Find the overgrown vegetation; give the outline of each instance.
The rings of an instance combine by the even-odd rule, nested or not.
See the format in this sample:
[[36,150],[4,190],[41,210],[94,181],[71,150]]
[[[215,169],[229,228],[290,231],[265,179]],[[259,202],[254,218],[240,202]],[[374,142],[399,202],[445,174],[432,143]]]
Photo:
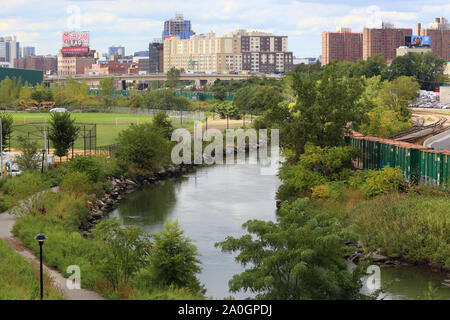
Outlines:
[[[39,272],[38,268],[29,262],[17,252],[16,252],[1,239],[0,240],[0,300],[38,300],[40,297]],[[44,299],[48,300],[61,299],[61,294],[54,286],[47,274],[44,274],[44,283],[45,287],[44,294]]]

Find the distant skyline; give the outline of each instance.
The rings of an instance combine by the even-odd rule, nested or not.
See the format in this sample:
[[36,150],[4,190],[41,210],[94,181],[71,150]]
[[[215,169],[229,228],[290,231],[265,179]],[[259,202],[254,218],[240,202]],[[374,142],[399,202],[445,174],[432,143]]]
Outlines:
[[[107,52],[109,47],[115,45],[124,45],[128,54],[148,50],[148,42],[161,37],[164,21],[173,17],[178,13],[183,13],[185,18],[191,20],[193,30],[198,34],[214,31],[218,36],[237,29],[259,30],[271,32],[277,35],[287,35],[289,39],[289,51],[293,51],[296,57],[318,57],[321,53],[321,31],[335,31],[337,26],[351,27],[353,31],[362,31],[364,26],[379,27],[382,21],[392,22],[397,27],[407,27],[415,30],[415,23],[420,22],[426,27],[433,22],[435,17],[447,17],[450,21],[450,4],[446,1],[385,1],[346,1],[328,0],[317,2],[308,1],[228,0],[105,0],[42,0],[38,1],[22,0],[1,0],[0,25],[0,36],[16,35],[22,46],[35,46],[37,55],[56,55],[61,46],[61,32],[73,29],[90,31],[90,46],[102,54]],[[79,22],[76,14],[80,10]]]

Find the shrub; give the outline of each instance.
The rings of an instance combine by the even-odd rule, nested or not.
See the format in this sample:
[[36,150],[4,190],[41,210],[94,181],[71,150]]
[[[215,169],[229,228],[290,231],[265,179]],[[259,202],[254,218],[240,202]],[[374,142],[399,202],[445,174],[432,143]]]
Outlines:
[[73,194],[77,197],[81,197],[83,195],[88,195],[95,194],[99,196],[103,195],[103,191],[101,183],[95,183],[91,182],[87,173],[83,172],[71,172],[66,175],[60,185],[61,191],[68,193]]
[[67,166],[68,172],[81,172],[85,173],[91,182],[95,183],[99,181],[104,178],[105,178],[106,174],[104,168],[99,160],[100,157],[90,155],[86,156],[76,155],[72,160],[68,162]]
[[100,249],[97,264],[114,290],[119,289],[122,284],[127,285],[129,280],[136,271],[148,264],[148,257],[152,246],[149,236],[141,231],[141,229],[133,227],[122,227],[120,223],[117,219],[113,218],[112,219],[104,220],[99,223],[95,229],[95,236],[104,244]]
[[22,172],[28,169],[34,170],[40,168],[41,162],[38,157],[38,149],[39,149],[37,141],[30,140],[23,136],[18,137],[19,146],[19,150],[23,153],[17,156],[15,161]]
[[395,168],[385,167],[380,170],[374,170],[368,171],[366,178],[364,182],[361,186],[364,192],[367,197],[373,197],[381,194],[385,194],[393,192],[398,191],[400,187],[404,184],[404,180],[400,168]]
[[9,196],[10,200],[10,205],[13,206],[17,204],[21,200],[25,199],[30,196],[36,193],[46,189],[50,188],[50,183],[46,180],[44,175],[37,171],[27,171],[16,177],[8,177],[4,183],[2,187],[4,193]]

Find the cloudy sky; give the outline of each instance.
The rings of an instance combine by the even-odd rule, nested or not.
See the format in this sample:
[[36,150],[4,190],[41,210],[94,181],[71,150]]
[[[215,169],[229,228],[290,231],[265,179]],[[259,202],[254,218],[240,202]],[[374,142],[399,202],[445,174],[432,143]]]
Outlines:
[[91,47],[104,54],[111,45],[125,45],[127,54],[147,49],[149,40],[161,36],[164,20],[173,17],[175,13],[183,13],[186,19],[190,19],[195,33],[203,33],[214,31],[218,35],[237,29],[263,30],[289,36],[289,48],[298,57],[318,57],[321,53],[321,31],[335,31],[336,26],[352,27],[354,31],[361,31],[364,26],[379,26],[382,20],[392,22],[397,26],[414,28],[416,21],[427,25],[440,15],[450,19],[450,5],[447,0],[405,1],[386,0],[370,1],[361,0],[347,1],[327,0],[323,1],[267,0],[71,0],[0,0],[0,36],[17,35],[22,47],[29,45],[37,47],[37,54],[56,54],[61,47],[61,32],[73,29],[90,31]]

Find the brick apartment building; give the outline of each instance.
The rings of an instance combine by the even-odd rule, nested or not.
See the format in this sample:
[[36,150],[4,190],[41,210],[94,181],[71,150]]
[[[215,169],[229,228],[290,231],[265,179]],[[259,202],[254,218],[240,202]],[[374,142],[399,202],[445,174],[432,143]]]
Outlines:
[[363,59],[363,33],[353,33],[350,28],[344,28],[337,28],[337,32],[322,32],[322,66],[326,65],[334,60],[354,62]]
[[96,59],[94,57],[94,52],[92,52],[88,55],[84,56],[72,55],[64,54],[60,51],[58,54],[58,65],[57,67],[58,75],[65,76],[81,74],[85,74],[85,69],[95,63]]
[[57,58],[50,56],[29,56],[15,59],[14,64],[14,68],[33,70],[36,70],[44,72],[44,74],[52,75],[57,74]]
[[377,54],[382,55],[387,62],[391,62],[396,56],[396,49],[401,46],[405,46],[405,37],[412,36],[412,29],[406,28],[394,28],[392,24],[383,23],[382,28],[363,28],[363,58],[364,60]]
[[434,23],[432,23],[428,29],[423,29],[420,23],[416,24],[417,31],[416,29],[417,35],[427,36],[431,36],[431,48],[433,52],[441,57],[447,61],[450,61],[450,25],[447,19],[442,17],[440,18],[436,18]]

